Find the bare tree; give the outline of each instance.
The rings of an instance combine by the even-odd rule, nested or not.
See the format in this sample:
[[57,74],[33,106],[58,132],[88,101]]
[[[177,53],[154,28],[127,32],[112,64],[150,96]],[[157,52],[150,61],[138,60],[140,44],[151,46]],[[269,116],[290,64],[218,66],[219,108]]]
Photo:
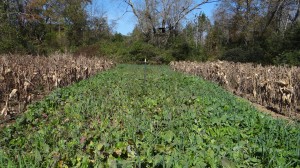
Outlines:
[[161,0],[124,0],[127,5],[132,9],[132,11],[137,18],[138,19],[139,27],[149,40],[153,40],[154,36],[159,34],[160,35],[164,35],[168,37],[171,35],[176,35],[180,26],[180,22],[185,19],[188,14],[195,10],[200,9],[201,6],[207,3],[217,2],[220,0]]
[[215,12],[215,20],[220,24],[220,28],[224,31],[222,31],[226,37],[228,42],[242,42],[242,41],[246,44],[254,40],[261,37],[266,36],[271,32],[278,32],[284,34],[286,30],[295,23],[299,16],[300,4],[300,0],[223,0]]

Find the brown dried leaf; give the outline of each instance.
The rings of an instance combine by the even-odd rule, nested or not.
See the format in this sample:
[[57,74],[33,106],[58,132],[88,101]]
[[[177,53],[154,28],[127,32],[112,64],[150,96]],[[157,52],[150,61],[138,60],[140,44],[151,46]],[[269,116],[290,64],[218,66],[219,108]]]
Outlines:
[[[28,81],[25,81],[24,84],[24,88],[27,88],[31,85],[30,84]],[[25,90],[26,90],[27,89],[25,89]]]
[[277,83],[280,87],[284,87],[288,86],[288,83],[282,80],[274,82]]
[[13,71],[9,68],[5,70],[5,75],[12,72]]
[[17,93],[18,95],[18,90],[17,89],[13,89],[11,93],[9,95],[9,100],[15,96]]
[[2,110],[1,112],[1,116],[5,116],[3,117],[7,116],[8,109],[7,104]]
[[0,82],[4,81],[5,79],[1,74],[0,77]]

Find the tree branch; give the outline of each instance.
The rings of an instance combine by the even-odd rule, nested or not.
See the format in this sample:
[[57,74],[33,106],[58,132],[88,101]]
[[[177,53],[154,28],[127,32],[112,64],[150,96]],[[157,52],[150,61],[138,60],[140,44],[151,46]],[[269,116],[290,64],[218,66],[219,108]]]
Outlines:
[[179,17],[174,23],[174,25],[176,25],[186,16],[193,11],[197,9],[201,6],[205,4],[210,3],[220,2],[220,0],[206,0],[202,1],[202,2],[195,5],[191,8],[185,8],[180,12]]

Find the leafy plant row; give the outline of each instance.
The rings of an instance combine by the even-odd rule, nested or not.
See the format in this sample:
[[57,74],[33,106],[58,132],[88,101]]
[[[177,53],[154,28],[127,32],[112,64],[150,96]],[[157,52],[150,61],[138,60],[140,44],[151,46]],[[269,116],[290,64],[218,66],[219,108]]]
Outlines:
[[257,111],[247,102],[225,91],[218,86],[193,76],[189,76],[175,72],[166,66],[150,66],[146,67],[135,65],[120,65],[113,69],[102,73],[68,87],[56,90],[43,100],[28,107],[28,111],[12,125],[0,130],[0,165],[4,167],[300,167],[300,127],[298,123],[291,124],[281,120],[276,120]]

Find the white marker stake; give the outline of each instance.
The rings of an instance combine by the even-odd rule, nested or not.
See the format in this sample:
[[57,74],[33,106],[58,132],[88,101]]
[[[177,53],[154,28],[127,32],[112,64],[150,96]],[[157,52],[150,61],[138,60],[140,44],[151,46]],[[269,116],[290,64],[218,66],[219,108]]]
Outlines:
[[146,67],[147,61],[145,57],[144,64],[144,85],[145,87],[146,79]]

